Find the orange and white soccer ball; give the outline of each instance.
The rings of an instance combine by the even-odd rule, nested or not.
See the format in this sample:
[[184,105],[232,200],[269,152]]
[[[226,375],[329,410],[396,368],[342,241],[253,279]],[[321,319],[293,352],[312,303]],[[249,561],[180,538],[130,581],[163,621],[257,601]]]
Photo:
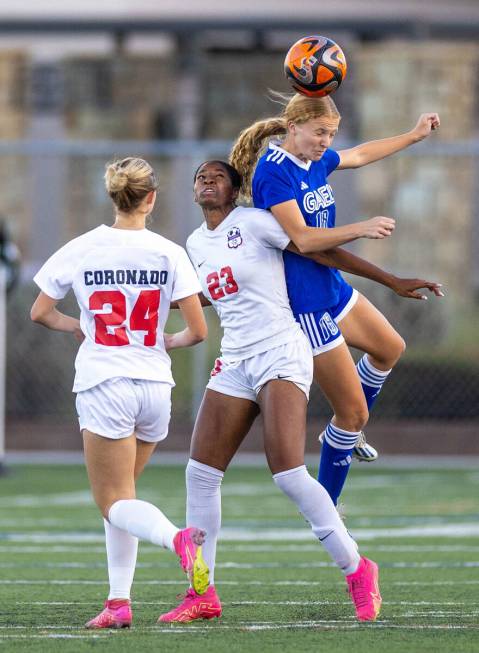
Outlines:
[[342,49],[332,40],[323,36],[307,36],[297,41],[290,49],[285,57],[284,68],[287,79],[297,92],[309,97],[323,97],[335,91],[339,86],[347,74],[347,63]]

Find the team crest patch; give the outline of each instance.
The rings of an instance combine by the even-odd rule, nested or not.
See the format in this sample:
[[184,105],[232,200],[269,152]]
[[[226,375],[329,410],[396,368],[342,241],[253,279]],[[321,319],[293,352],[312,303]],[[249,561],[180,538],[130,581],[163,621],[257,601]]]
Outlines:
[[227,233],[227,243],[229,248],[236,248],[240,246],[243,242],[241,234],[239,227],[232,227]]

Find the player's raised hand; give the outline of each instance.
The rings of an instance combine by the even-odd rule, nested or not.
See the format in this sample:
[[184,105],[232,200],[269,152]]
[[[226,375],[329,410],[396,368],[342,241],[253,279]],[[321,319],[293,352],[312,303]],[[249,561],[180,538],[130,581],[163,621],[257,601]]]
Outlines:
[[438,129],[440,125],[440,119],[438,113],[425,113],[421,114],[415,127],[413,130],[414,135],[418,141],[422,140],[429,136],[431,132]]
[[383,239],[391,235],[395,227],[395,220],[392,218],[381,216],[377,216],[361,223],[362,229],[361,237],[372,239]]
[[427,296],[418,291],[426,289],[438,297],[443,297],[444,293],[442,290],[442,284],[434,282],[430,282],[422,279],[411,279],[395,277],[391,285],[391,289],[400,296],[408,298],[412,298],[422,300],[428,300]]

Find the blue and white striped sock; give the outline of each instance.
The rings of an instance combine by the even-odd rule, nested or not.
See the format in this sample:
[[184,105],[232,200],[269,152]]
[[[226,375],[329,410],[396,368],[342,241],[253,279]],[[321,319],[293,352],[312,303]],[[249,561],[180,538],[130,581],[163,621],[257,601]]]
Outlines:
[[381,390],[384,383],[391,371],[392,370],[383,371],[379,370],[372,365],[366,353],[356,365],[365,397],[367,402],[368,410],[370,410],[375,402]]
[[360,432],[352,432],[346,431],[334,425],[330,422],[326,428],[325,432],[325,436],[322,447],[318,475],[318,480],[328,492],[335,506],[342,491],[351,463],[353,449],[360,435]]

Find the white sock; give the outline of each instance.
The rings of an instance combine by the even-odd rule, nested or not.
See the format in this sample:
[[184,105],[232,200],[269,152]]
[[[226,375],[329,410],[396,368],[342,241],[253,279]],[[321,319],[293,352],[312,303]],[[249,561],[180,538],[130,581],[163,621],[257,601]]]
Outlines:
[[314,534],[321,542],[331,557],[341,569],[345,575],[352,573],[357,569],[360,559],[356,544],[347,531],[327,491],[308,472],[304,464],[302,466],[281,472],[273,476],[275,483],[297,506],[301,513],[310,524]]
[[108,599],[129,599],[131,587],[135,571],[138,545],[138,539],[127,532],[114,526],[104,519],[105,537],[108,567],[108,572],[110,588]]
[[210,584],[214,585],[214,573],[216,554],[216,545],[221,523],[221,485],[224,474],[222,471],[190,459],[186,468],[187,502],[187,511],[186,518],[188,526],[194,526],[204,529],[207,534],[202,550],[204,559],[209,569],[209,576]]
[[108,515],[110,523],[118,528],[123,530],[140,539],[149,541],[155,544],[168,549],[174,552],[173,540],[179,529],[170,522],[167,518],[157,507],[150,503],[144,501],[133,499],[116,501],[111,507]]

